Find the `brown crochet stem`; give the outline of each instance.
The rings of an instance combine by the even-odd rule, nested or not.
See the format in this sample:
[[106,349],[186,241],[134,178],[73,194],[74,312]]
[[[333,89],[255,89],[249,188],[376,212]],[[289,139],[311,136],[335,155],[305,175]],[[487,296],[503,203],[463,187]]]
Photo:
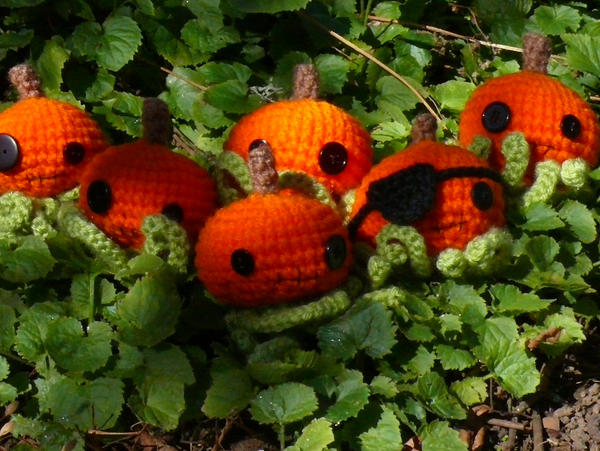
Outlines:
[[248,167],[250,172],[255,193],[264,194],[275,193],[279,190],[277,186],[279,176],[275,168],[275,159],[270,145],[265,141],[260,141],[250,147],[248,158]]
[[532,33],[524,34],[523,41],[523,70],[547,74],[547,68],[551,53],[551,43],[550,39],[543,35]]
[[291,99],[317,99],[319,92],[319,80],[317,71],[314,65],[310,64],[299,64],[294,67],[294,73],[293,90]]
[[148,142],[163,145],[169,145],[173,132],[171,119],[168,107],[163,101],[157,98],[145,98],[143,106],[142,114],[143,136]]
[[428,140],[435,141],[436,137],[437,123],[435,118],[429,113],[422,113],[416,116],[411,133],[411,144],[415,144],[419,142],[424,140]]
[[44,95],[42,91],[40,81],[34,69],[29,65],[24,63],[15,66],[10,69],[8,73],[8,77],[10,82],[18,91],[20,99],[25,99],[35,97],[43,97]]

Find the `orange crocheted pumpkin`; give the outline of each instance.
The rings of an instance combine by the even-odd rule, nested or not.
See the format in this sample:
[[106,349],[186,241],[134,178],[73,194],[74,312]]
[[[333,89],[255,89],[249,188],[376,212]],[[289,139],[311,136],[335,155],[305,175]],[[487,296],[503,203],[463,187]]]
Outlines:
[[459,127],[459,139],[462,146],[469,146],[476,135],[487,136],[493,143],[490,161],[493,168],[502,169],[506,163],[501,151],[502,142],[507,135],[513,132],[521,132],[529,143],[530,153],[529,179],[533,167],[538,161],[551,160],[561,163],[568,159],[582,158],[593,168],[598,162],[598,153],[600,149],[600,130],[597,117],[588,104],[575,92],[560,82],[551,78],[544,73],[546,63],[544,59],[539,68],[526,65],[526,69],[519,73],[502,76],[488,81],[476,89],[461,115]]
[[[19,191],[30,196],[39,197],[53,196],[72,188],[78,184],[81,173],[93,156],[106,148],[108,143],[98,124],[85,112],[67,103],[43,97],[37,83],[33,90],[29,87],[17,86],[24,98],[0,114],[0,194],[10,191]],[[25,82],[31,84],[35,75],[29,66],[21,65],[11,69],[10,76],[14,84]]]
[[219,210],[207,221],[198,238],[195,263],[198,271],[198,277],[215,297],[224,303],[248,307],[289,302],[329,291],[341,284],[347,277],[352,258],[348,233],[339,215],[330,207],[317,200],[290,189],[277,192],[256,192]]
[[350,231],[359,239],[375,244],[375,238],[383,226],[390,223],[413,226],[424,237],[429,255],[434,256],[449,248],[463,249],[473,239],[495,226],[499,227],[505,225],[503,192],[499,174],[489,168],[487,163],[465,149],[425,140],[407,148],[403,151],[386,158],[373,168],[358,188],[349,226]]
[[373,152],[369,134],[358,121],[341,109],[330,103],[312,98],[303,98],[276,102],[262,107],[246,116],[233,128],[224,148],[237,153],[247,159],[249,146],[256,140],[264,140],[268,142],[274,153],[279,170],[292,170],[304,172],[313,177],[328,188],[333,194],[340,195],[357,186],[372,164]]
[[189,159],[173,152],[164,144],[151,141],[145,137],[135,142],[109,148],[90,163],[83,174],[81,180],[79,206],[94,223],[110,237],[123,246],[139,249],[144,243],[145,238],[140,229],[145,216],[163,214],[180,223],[193,241],[206,218],[217,208],[216,187],[208,172]]

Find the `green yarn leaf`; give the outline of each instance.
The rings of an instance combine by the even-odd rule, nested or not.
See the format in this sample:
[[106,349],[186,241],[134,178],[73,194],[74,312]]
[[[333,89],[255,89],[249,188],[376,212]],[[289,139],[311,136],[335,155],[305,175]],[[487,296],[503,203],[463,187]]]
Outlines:
[[154,215],[144,218],[141,229],[145,236],[144,251],[150,254],[159,256],[180,273],[186,273],[188,268],[190,249],[189,239],[186,231],[179,224],[163,215]]
[[224,151],[217,157],[217,169],[215,173],[215,178],[220,199],[222,204],[226,205],[252,192],[253,190],[252,181],[248,167],[245,161],[241,156],[234,152],[228,151]]
[[315,198],[334,209],[337,208],[327,188],[305,173],[296,171],[282,171],[279,175],[278,185],[280,189],[289,188],[300,191],[311,197]]

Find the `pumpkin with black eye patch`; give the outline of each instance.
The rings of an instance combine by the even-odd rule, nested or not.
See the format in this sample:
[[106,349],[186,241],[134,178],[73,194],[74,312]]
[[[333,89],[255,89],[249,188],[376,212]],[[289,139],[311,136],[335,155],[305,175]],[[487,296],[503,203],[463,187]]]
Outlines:
[[517,73],[505,75],[489,80],[475,90],[460,117],[459,130],[460,144],[465,147],[470,146],[476,136],[484,136],[490,139],[492,144],[490,163],[495,169],[503,169],[505,165],[505,157],[502,152],[502,144],[507,135],[516,132],[521,132],[529,144],[530,152],[529,170],[526,179],[531,182],[533,169],[537,162],[551,160],[561,164],[566,161],[579,158],[583,160],[591,167],[597,166],[600,147],[600,130],[597,117],[585,100],[576,92],[546,74],[547,59],[550,54],[550,42],[544,38],[536,35],[526,35],[524,39],[524,71]]
[[491,169],[486,162],[465,149],[428,140],[423,140],[398,153],[384,159],[367,174],[357,191],[349,226],[350,232],[360,240],[375,244],[375,238],[385,224],[412,225],[424,238],[428,254],[434,256],[447,249],[453,248],[463,250],[470,241],[495,227],[502,227],[505,223],[503,190],[499,174]]
[[18,191],[33,197],[50,197],[77,186],[82,171],[92,158],[107,147],[108,143],[98,124],[84,111],[67,103],[44,97],[36,75],[31,67],[24,64],[13,67],[9,72],[9,78],[19,92],[21,99],[0,114],[0,194],[12,191]]
[[[352,259],[350,242],[341,218],[331,207],[290,188],[279,191],[275,188],[277,176],[273,166],[267,165],[273,167],[268,190],[258,189],[256,181],[254,193],[219,210],[207,221],[198,238],[195,263],[198,271],[198,276],[210,293],[223,303],[247,307],[286,303],[328,292],[343,283],[347,277]],[[254,161],[258,152],[271,153],[265,142],[254,145],[250,153],[249,163]],[[260,163],[255,167],[268,166]],[[267,157],[272,162],[272,155]]]
[[135,142],[109,148],[90,163],[82,175],[79,206],[92,221],[107,235],[122,246],[138,249],[143,246],[145,238],[141,230],[142,222],[146,216],[162,214],[179,223],[188,233],[191,240],[195,239],[200,228],[217,206],[216,186],[208,172],[189,159],[170,150],[167,146],[169,131],[156,130],[157,123],[148,124],[147,115],[156,119],[157,113],[149,114],[148,110],[161,109],[160,115],[168,117],[168,111],[163,103],[156,99],[146,99],[144,106],[144,137]]
[[[264,106],[242,118],[233,128],[224,148],[239,154],[247,160],[249,147],[254,140],[265,140],[271,147],[277,161],[278,171],[291,170],[304,172],[324,185],[334,194],[338,196],[357,186],[372,164],[373,152],[369,134],[358,121],[340,108],[330,103],[317,99],[316,74],[311,66],[301,64],[296,70],[295,91],[304,94],[294,94],[293,99],[280,101]],[[303,86],[310,84],[313,89],[307,95]]]

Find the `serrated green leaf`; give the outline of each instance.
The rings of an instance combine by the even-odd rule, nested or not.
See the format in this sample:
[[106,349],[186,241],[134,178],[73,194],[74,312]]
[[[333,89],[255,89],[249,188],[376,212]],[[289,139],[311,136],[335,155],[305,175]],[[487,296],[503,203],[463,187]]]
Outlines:
[[420,100],[411,92],[409,88],[396,79],[390,76],[382,76],[377,82],[377,89],[380,93],[375,100],[378,108],[388,113],[396,120],[400,120],[404,112],[413,109]]
[[567,63],[574,69],[590,73],[596,76],[600,76],[600,36],[592,36],[581,34],[562,34],[561,37],[567,46]]
[[206,394],[206,398],[203,405],[202,410],[209,418],[224,418],[234,411],[244,409],[248,404],[253,395],[252,384],[247,373],[242,369],[231,359],[226,359],[221,357],[214,360],[210,370],[212,383]]
[[395,382],[390,378],[381,374],[374,377],[369,385],[372,393],[381,395],[387,398],[393,398],[398,394],[399,390]]
[[448,422],[436,420],[431,423],[426,425],[420,432],[420,436],[422,440],[422,451],[467,451],[468,447],[460,438],[458,431],[451,428]]
[[192,19],[186,23],[181,32],[181,36],[185,43],[192,49],[204,54],[211,54],[233,43],[239,42],[240,38],[239,33],[232,27],[216,26],[199,19]]
[[18,394],[17,389],[13,386],[5,382],[0,382],[0,406],[3,406],[7,404],[16,400]]
[[474,365],[477,361],[475,357],[468,351],[463,349],[458,349],[452,346],[444,344],[438,344],[435,349],[443,368],[446,370],[463,370]]
[[450,393],[443,378],[437,372],[429,372],[419,378],[416,384],[417,392],[419,397],[428,407],[431,411],[443,418],[460,419],[466,419],[466,414],[465,410],[461,405],[456,397]]
[[25,29],[14,32],[15,31],[6,31],[0,35],[0,49],[10,50],[14,50],[28,45],[32,39],[34,35],[33,30],[28,29]]
[[397,451],[401,445],[402,439],[400,431],[400,423],[391,409],[384,407],[380,418],[376,426],[363,433],[359,436],[362,451]]
[[94,81],[86,90],[85,95],[85,100],[89,102],[93,102],[105,99],[108,95],[114,91],[114,89],[116,78],[114,76],[104,69],[100,68]]
[[541,235],[529,239],[525,245],[525,250],[533,263],[538,269],[543,270],[548,269],[553,262],[558,253],[560,248],[555,239],[549,236]]
[[529,312],[534,312],[542,310],[549,307],[551,301],[541,299],[534,293],[522,293],[517,286],[506,284],[496,284],[490,288],[490,291],[495,298],[494,307],[498,312],[510,312],[514,313]]
[[319,82],[320,92],[323,94],[338,94],[342,92],[342,89],[346,82],[348,77],[348,73],[350,69],[350,62],[345,58],[338,55],[328,54],[322,54],[315,58],[314,63],[319,74]]
[[112,353],[111,346],[111,341],[113,334],[111,327],[105,322],[94,321],[87,326],[85,337],[81,322],[73,318],[63,318],[52,321],[48,326],[46,345],[49,354],[61,368],[71,371],[94,371],[105,365]]
[[417,349],[414,357],[408,362],[406,366],[409,371],[413,372],[417,375],[420,376],[430,371],[433,366],[435,362],[435,354],[429,351],[421,344]]
[[560,35],[568,30],[575,31],[579,28],[579,24],[581,20],[581,14],[575,9],[565,5],[557,5],[547,6],[543,5],[536,8],[534,15],[534,20],[542,32],[547,35]]
[[133,345],[150,346],[155,345],[174,333],[181,306],[181,300],[174,285],[169,281],[159,277],[149,275],[135,284],[122,300],[117,303],[119,333],[123,340]]
[[485,302],[472,286],[463,285],[459,285],[453,282],[446,283],[449,306],[451,312],[460,316],[465,323],[473,325],[481,323],[487,314],[487,307]]
[[252,2],[248,2],[245,0],[229,0],[230,5],[237,10],[246,13],[270,13],[270,14],[283,11],[293,11],[304,8],[309,2],[309,0],[253,0]]
[[563,227],[564,225],[563,221],[558,217],[558,213],[550,206],[542,203],[536,203],[530,208],[525,211],[526,223],[522,225],[522,228],[529,231],[548,231]]
[[594,241],[597,235],[596,224],[592,212],[583,204],[577,201],[568,199],[564,204],[559,211],[560,216],[568,223],[570,229],[579,240],[584,243],[590,243]]
[[250,112],[258,108],[262,103],[261,99],[256,94],[249,94],[247,85],[238,80],[229,80],[213,86],[205,93],[204,98],[211,105],[226,112],[237,113],[241,114]]
[[553,356],[557,356],[563,353],[566,349],[574,344],[582,343],[586,338],[582,325],[577,320],[572,309],[567,307],[562,307],[560,312],[548,316],[544,321],[544,325],[546,329],[555,328],[560,328],[561,332],[557,343],[541,343],[540,348],[549,355]]
[[326,417],[330,422],[337,423],[347,420],[349,418],[357,416],[360,411],[365,407],[368,402],[370,392],[367,384],[363,382],[363,374],[356,370],[347,370],[337,378],[337,385],[335,391],[337,396],[335,404],[327,410]]
[[324,418],[320,418],[313,421],[303,428],[300,436],[294,445],[285,449],[285,451],[322,451],[326,449],[328,444],[332,443],[334,440],[334,436],[331,423]]
[[76,26],[68,42],[69,47],[75,56],[80,57],[87,57],[91,59],[95,57],[96,51],[102,37],[102,29],[101,25],[95,22],[84,22]]
[[5,357],[1,356],[0,357],[0,381],[1,381],[7,378],[10,372],[10,369],[9,364]]
[[246,84],[252,75],[252,70],[247,66],[236,62],[231,64],[216,62],[209,62],[196,70],[200,84],[207,84],[221,83],[230,80],[236,80]]
[[338,319],[327,325],[320,327],[317,333],[320,347],[325,354],[347,360],[354,356],[359,350],[363,350],[373,358],[380,358],[390,352],[392,347],[396,342],[395,335],[396,327],[391,320],[391,313],[381,303],[372,303],[359,301]]
[[473,83],[457,80],[451,80],[436,86],[433,92],[434,97],[441,105],[441,107],[453,112],[461,112],[476,87]]
[[401,16],[400,2],[396,1],[384,1],[377,4],[373,9],[372,14],[378,17],[380,17],[395,20],[399,19]]
[[450,386],[450,390],[461,400],[461,402],[467,406],[478,404],[484,402],[487,398],[487,390],[488,386],[484,378],[478,377],[468,377],[454,383]]
[[16,334],[15,329],[16,315],[14,309],[7,305],[0,304],[0,352],[8,352],[15,341]]
[[474,354],[487,365],[490,371],[498,380],[504,389],[515,396],[519,397],[534,392],[540,380],[540,374],[536,367],[534,358],[528,356],[524,348],[524,344],[519,342],[517,328],[514,319],[505,317],[490,318],[477,328],[480,344],[473,349]]
[[[46,421],[42,421],[25,417],[18,414],[14,414],[10,417],[15,426],[13,432],[13,436],[33,438],[39,442],[38,449],[43,449],[49,451],[60,451],[67,449],[74,451],[85,451],[84,441],[79,431],[64,426],[56,422]],[[13,451],[33,451],[37,448],[30,447],[22,448],[18,445]]]
[[409,327],[404,333],[407,338],[412,341],[423,342],[430,342],[436,338],[432,331],[430,327],[426,325],[417,323],[412,323]]
[[152,0],[135,0],[135,2],[142,13],[152,16],[155,14],[155,8],[153,3]]
[[270,387],[260,392],[251,402],[250,411],[254,420],[264,424],[285,424],[297,421],[309,415],[317,409],[318,403],[314,390],[310,387],[300,383],[290,382]]
[[405,139],[410,135],[411,127],[410,123],[406,120],[401,122],[397,121],[389,121],[378,124],[371,134],[372,138],[376,141],[381,142],[386,142]]
[[440,332],[445,336],[449,335],[449,333],[457,333],[461,332],[462,328],[462,322],[459,316],[454,314],[442,314],[438,319],[440,323]]
[[142,36],[141,31],[137,23],[129,17],[125,16],[118,16],[114,17],[110,17],[102,24],[103,34],[96,47],[96,60],[100,66],[113,71],[118,71],[133,58],[142,41]]
[[51,254],[47,245],[42,238],[34,236],[27,236],[22,244],[13,251],[0,252],[0,263],[2,267],[2,271],[0,271],[0,278],[11,282],[20,283],[28,282],[45,277],[53,267],[56,261]]

